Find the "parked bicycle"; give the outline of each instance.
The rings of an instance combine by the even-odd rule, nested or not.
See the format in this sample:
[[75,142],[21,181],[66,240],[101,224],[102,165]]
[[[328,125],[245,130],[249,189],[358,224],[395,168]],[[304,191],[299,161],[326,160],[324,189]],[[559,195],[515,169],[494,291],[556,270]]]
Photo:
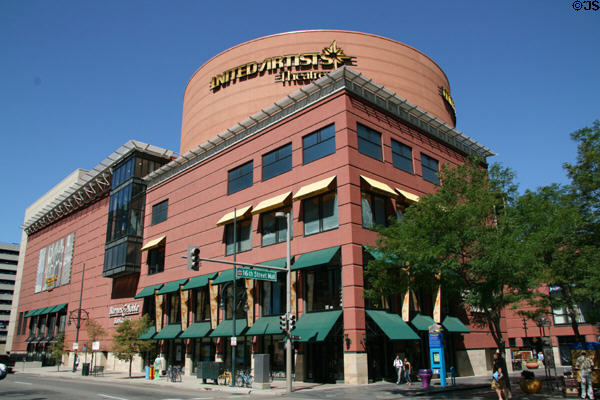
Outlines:
[[251,376],[250,371],[247,371],[241,370],[238,374],[236,378],[236,385],[240,387],[252,387],[253,379],[252,374]]
[[169,378],[171,382],[180,382],[182,381],[181,374],[181,369],[177,367],[171,366],[169,366],[167,371]]
[[232,381],[232,373],[229,371],[225,370],[222,374],[218,376],[217,381],[218,384],[221,385],[231,385]]

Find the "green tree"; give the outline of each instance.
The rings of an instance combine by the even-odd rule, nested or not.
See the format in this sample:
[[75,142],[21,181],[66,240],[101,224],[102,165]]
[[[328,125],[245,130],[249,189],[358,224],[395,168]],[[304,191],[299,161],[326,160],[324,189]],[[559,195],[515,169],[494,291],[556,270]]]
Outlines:
[[55,360],[57,365],[57,371],[60,371],[60,367],[64,354],[68,352],[65,349],[65,337],[64,333],[60,333],[57,338],[56,342],[52,343],[50,347],[51,353],[51,358]]
[[[88,319],[88,324],[87,329],[88,339],[93,343],[106,336],[106,331],[100,323],[93,318]],[[92,353],[91,365],[94,365],[94,360],[95,350]]]
[[[487,171],[477,160],[471,160],[455,168],[443,167],[441,174],[442,185],[436,193],[425,196],[416,204],[408,208],[401,220],[379,230],[377,252],[382,256],[369,262],[365,270],[367,285],[365,296],[374,301],[386,296],[402,294],[409,287],[420,287],[432,293],[439,282],[435,277],[438,273],[444,296],[479,312],[471,313],[471,322],[488,328],[499,350],[504,352],[505,344],[500,326],[501,313],[508,306],[516,304],[529,296],[537,284],[530,279],[536,275],[527,272],[528,254],[521,251],[516,228],[509,217],[511,204],[516,194],[513,172],[495,164]],[[406,266],[410,267],[411,280],[406,273]]]
[[154,347],[152,341],[142,340],[139,339],[142,334],[151,326],[151,322],[145,313],[142,318],[135,320],[126,319],[117,326],[116,332],[113,336],[113,352],[118,359],[129,362],[129,376],[131,379],[131,370],[133,358],[137,354],[149,351]]

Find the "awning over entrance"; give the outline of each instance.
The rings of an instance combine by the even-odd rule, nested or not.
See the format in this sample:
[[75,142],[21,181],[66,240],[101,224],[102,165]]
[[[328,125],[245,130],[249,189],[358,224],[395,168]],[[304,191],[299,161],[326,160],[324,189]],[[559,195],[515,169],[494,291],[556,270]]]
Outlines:
[[213,280],[216,277],[217,273],[210,273],[212,274],[207,274],[191,278],[182,288],[182,290],[190,290],[199,288],[207,286],[209,282],[209,280]]
[[181,335],[180,338],[201,338],[206,336],[211,329],[210,322],[199,322],[191,324]]
[[360,177],[366,185],[368,190],[377,193],[381,194],[388,197],[397,197],[397,193],[388,185],[384,183],[371,178],[366,177],[361,175]]
[[225,215],[217,222],[217,226],[224,225],[231,223],[233,223],[235,214],[235,220],[239,221],[248,217],[251,215],[250,211],[252,208],[252,206],[247,206],[242,208],[230,212]]
[[470,331],[458,318],[451,316],[446,316],[444,320],[442,321],[442,325],[448,332],[455,333],[470,333]]
[[295,336],[300,336],[299,342],[321,342],[325,340],[342,313],[342,310],[336,310],[334,311],[316,312],[303,314],[298,320],[296,324],[296,329],[291,333]]
[[280,316],[266,316],[260,318],[250,327],[246,333],[247,336],[273,335],[283,334],[280,327]]
[[292,192],[288,192],[283,194],[282,194],[269,199],[265,200],[261,202],[252,210],[252,214],[258,214],[273,210],[284,206],[290,203],[290,200]]
[[297,270],[310,267],[329,263],[336,253],[340,250],[340,246],[335,246],[335,247],[324,249],[303,254],[299,256],[291,267],[291,270]]
[[[217,327],[209,336],[212,337],[231,337],[233,332],[233,320],[223,320]],[[236,319],[236,336],[241,335],[243,331],[247,328],[247,323],[246,319]]]
[[233,274],[233,269],[229,269],[222,271],[219,275],[211,284],[216,285],[226,283],[232,281],[234,273]]
[[412,320],[411,322],[415,328],[419,331],[428,331],[430,326],[436,323],[435,322],[431,317],[425,315],[419,314],[417,314]]
[[178,280],[169,282],[164,285],[157,293],[159,295],[171,293],[179,291],[181,285],[185,285],[188,280],[188,278]]
[[137,299],[152,296],[155,294],[155,290],[158,289],[163,288],[161,287],[165,284],[162,283],[154,285],[148,286],[144,288],[138,293],[133,297]]
[[141,251],[145,251],[150,250],[157,247],[162,243],[165,241],[166,236],[164,236],[148,241],[141,249]]
[[157,340],[160,339],[175,339],[182,331],[181,326],[182,325],[178,323],[176,324],[170,324],[164,327],[155,335],[153,339]]
[[366,314],[377,324],[390,340],[420,340],[419,336],[405,323],[399,315],[380,310],[367,310]]
[[150,327],[141,335],[140,335],[139,339],[142,340],[150,340],[156,333],[156,328],[154,325]]
[[332,190],[336,181],[336,176],[333,176],[314,183],[301,187],[296,193],[293,197],[294,202],[295,201],[314,196]]

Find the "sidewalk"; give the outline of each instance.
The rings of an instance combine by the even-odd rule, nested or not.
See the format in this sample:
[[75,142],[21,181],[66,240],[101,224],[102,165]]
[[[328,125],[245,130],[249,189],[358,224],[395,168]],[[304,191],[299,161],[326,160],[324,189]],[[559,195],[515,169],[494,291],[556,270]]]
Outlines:
[[[80,368],[75,374],[68,368],[62,368],[58,372],[56,367],[25,367],[25,369],[15,369],[14,374],[29,374],[100,382],[124,383],[135,385],[156,385],[174,387],[189,390],[206,390],[245,394],[253,394],[261,396],[280,396],[286,393],[286,380],[274,380],[270,385],[270,389],[263,389],[232,387],[209,383],[205,384],[199,379],[194,376],[182,376],[182,382],[171,382],[165,377],[155,380],[147,380],[140,373],[133,373],[131,380],[126,372],[106,371],[103,376],[82,376]],[[447,386],[440,386],[440,379],[433,379],[429,388],[423,388],[422,382],[415,382],[410,386],[406,384],[398,385],[391,382],[382,381],[365,385],[325,384],[306,382],[293,382],[293,392],[306,391],[318,391],[355,389],[360,388],[375,392],[384,392],[388,394],[399,395],[408,397],[439,394],[448,392],[486,388],[490,388],[490,376],[484,376],[457,377],[455,386],[451,385],[451,380],[447,378]],[[511,374],[511,381],[516,388],[520,379],[519,373]]]

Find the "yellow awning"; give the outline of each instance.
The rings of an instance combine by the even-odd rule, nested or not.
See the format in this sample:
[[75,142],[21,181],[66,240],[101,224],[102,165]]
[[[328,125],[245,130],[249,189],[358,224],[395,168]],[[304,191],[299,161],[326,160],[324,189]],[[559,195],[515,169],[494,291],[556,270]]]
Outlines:
[[288,203],[291,196],[292,192],[289,192],[282,194],[269,199],[265,200],[261,202],[252,210],[252,214],[257,214],[266,212],[275,209],[282,207]]
[[420,199],[420,197],[414,194],[404,191],[400,189],[396,188],[396,190],[401,194],[399,195],[403,196],[406,201],[415,203],[419,201]]
[[234,222],[234,212],[237,220],[241,220],[246,218],[249,216],[249,212],[252,208],[251,204],[250,206],[249,206],[232,211],[223,216],[217,223],[217,226],[223,225]]
[[293,197],[294,201],[317,195],[331,190],[334,183],[335,183],[336,177],[337,176],[333,176],[322,180],[302,187],[298,191]]
[[150,250],[157,247],[165,240],[166,236],[164,236],[151,240],[144,245],[141,249],[141,251],[145,251]]
[[367,189],[371,191],[379,193],[389,197],[397,197],[397,193],[388,185],[384,183],[371,178],[366,177],[361,175],[361,179],[366,183],[368,187]]

